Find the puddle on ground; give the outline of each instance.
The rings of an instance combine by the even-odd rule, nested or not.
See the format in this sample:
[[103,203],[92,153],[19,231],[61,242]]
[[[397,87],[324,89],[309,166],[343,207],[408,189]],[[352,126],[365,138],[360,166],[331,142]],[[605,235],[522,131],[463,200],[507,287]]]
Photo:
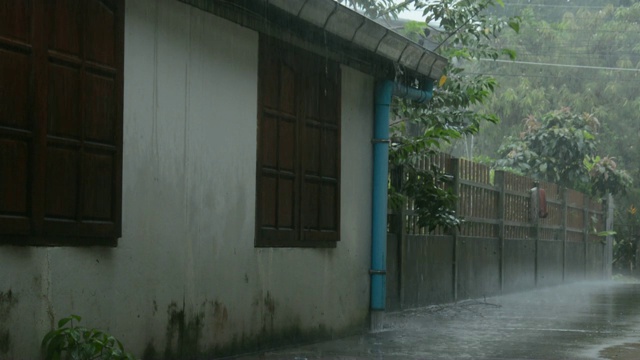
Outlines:
[[636,342],[637,343],[626,343],[618,345],[608,347],[600,351],[599,355],[601,359],[614,360],[635,360],[640,359],[640,343]]

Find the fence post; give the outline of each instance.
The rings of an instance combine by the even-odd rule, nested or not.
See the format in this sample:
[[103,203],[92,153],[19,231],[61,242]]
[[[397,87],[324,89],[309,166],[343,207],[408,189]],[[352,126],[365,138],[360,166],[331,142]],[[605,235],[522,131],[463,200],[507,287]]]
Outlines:
[[539,235],[540,231],[539,216],[539,182],[535,181],[534,184],[534,188],[531,189],[531,199],[530,216],[530,220],[532,223],[531,231],[532,229],[532,235],[535,241],[534,263],[535,283],[535,287],[538,287],[539,277],[538,271],[539,267],[539,261],[538,257],[539,247]]
[[562,223],[563,243],[563,247],[562,278],[562,283],[566,282],[567,255],[567,241],[568,233],[567,229],[568,223],[568,187],[562,187]]
[[[458,298],[459,267],[458,265],[459,257],[459,245],[458,234],[459,230],[456,226],[451,229],[451,233],[453,240],[453,296],[455,302]],[[459,159],[455,158],[451,158],[450,160],[452,176],[454,177],[453,182],[453,193],[457,198],[455,205],[455,212],[456,216],[460,216],[460,168]]]
[[588,245],[589,231],[590,220],[589,216],[590,198],[586,194],[582,194],[583,200],[583,226],[584,224],[583,233],[584,259],[584,279],[587,280],[588,248],[587,250]]
[[498,207],[497,211],[498,221],[498,236],[500,244],[500,290],[502,294],[504,292],[505,254],[505,237],[504,233],[506,216],[505,205],[505,184],[504,171],[496,171],[494,177],[494,184],[498,191]]
[[608,193],[606,204],[606,211],[605,230],[608,232],[606,238],[605,253],[606,255],[603,260],[604,266],[605,267],[604,272],[605,279],[611,279],[612,273],[613,249],[613,236],[609,234],[613,230],[614,210],[614,201],[612,195]]
[[[405,241],[407,237],[404,236],[406,232],[407,204],[406,198],[402,203],[396,222],[397,241],[398,247],[398,280],[399,300],[400,310],[405,308],[406,268],[406,252],[407,247]],[[404,174],[402,174],[403,178],[404,181]]]

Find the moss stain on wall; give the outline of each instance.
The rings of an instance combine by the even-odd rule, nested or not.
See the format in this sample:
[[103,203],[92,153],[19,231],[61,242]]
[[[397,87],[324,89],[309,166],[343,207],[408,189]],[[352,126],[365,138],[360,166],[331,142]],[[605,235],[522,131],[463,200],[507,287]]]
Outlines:
[[11,342],[10,334],[8,330],[0,330],[0,355],[8,353],[10,348]]
[[257,295],[252,303],[255,320],[259,321],[260,329],[257,333],[243,333],[238,336],[234,336],[230,343],[218,345],[204,352],[204,358],[216,358],[257,352],[280,347],[314,342],[361,333],[366,325],[364,320],[360,323],[355,323],[347,329],[342,329],[338,332],[320,323],[315,327],[303,327],[299,317],[292,317],[284,327],[277,326],[277,317],[280,311],[276,299],[268,292]]
[[166,333],[166,338],[165,359],[196,359],[200,351],[200,343],[204,321],[204,312],[199,312],[190,316],[187,318],[184,302],[180,309],[175,302],[169,304],[167,311],[168,315],[168,321]]
[[17,297],[13,293],[10,288],[7,292],[0,292],[0,358],[3,358],[2,355],[6,354],[10,351],[11,347],[11,335],[9,329],[3,324],[8,324],[12,309],[18,302]]
[[217,300],[213,302],[213,308],[214,336],[220,336],[224,334],[227,323],[228,323],[229,317],[227,308]]
[[[176,302],[171,302],[167,307],[167,320],[165,345],[164,352],[157,350],[152,338],[147,344],[142,357],[144,360],[203,359],[210,359],[252,353],[285,346],[315,342],[361,333],[365,328],[366,319],[358,319],[348,328],[337,331],[322,324],[312,327],[303,327],[301,319],[297,317],[290,318],[284,326],[277,321],[278,303],[268,290],[267,292],[256,295],[252,304],[258,316],[252,321],[257,322],[258,327],[248,331],[243,331],[241,335],[234,335],[231,341],[220,342],[232,321],[226,306],[218,300],[206,300],[201,305],[200,310],[193,312],[186,310],[184,302],[180,307]],[[205,343],[216,345],[210,346],[202,345]],[[207,330],[205,334],[205,324],[208,324]]]

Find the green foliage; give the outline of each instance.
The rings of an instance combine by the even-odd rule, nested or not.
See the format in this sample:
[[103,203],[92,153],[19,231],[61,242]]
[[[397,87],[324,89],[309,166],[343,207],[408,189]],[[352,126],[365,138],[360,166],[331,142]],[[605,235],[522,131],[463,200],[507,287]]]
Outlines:
[[392,208],[398,209],[405,200],[412,200],[415,207],[419,226],[427,228],[430,232],[439,227],[445,228],[458,227],[463,222],[457,216],[454,210],[457,198],[448,186],[453,178],[436,165],[431,165],[427,170],[418,165],[429,155],[434,155],[441,141],[457,135],[455,130],[436,127],[426,130],[424,136],[396,138],[390,152],[390,164],[402,180],[397,184],[389,184],[389,203]]
[[388,0],[336,0],[340,3],[344,5],[363,12],[368,16],[372,18],[387,17],[396,18],[398,12],[404,10],[411,4],[421,2],[418,0],[406,0],[402,1]]
[[634,177],[640,175],[636,169],[640,169],[640,157],[636,150],[639,130],[638,111],[640,107],[640,88],[636,85],[640,79],[640,24],[637,20],[640,13],[640,1],[599,1],[582,0],[578,2],[557,2],[552,6],[547,6],[550,2],[541,0],[510,0],[511,5],[503,11],[521,16],[522,22],[519,35],[515,37],[508,33],[498,39],[498,46],[514,48],[517,52],[519,62],[513,63],[484,61],[467,68],[470,72],[492,74],[503,84],[487,102],[483,102],[483,111],[493,112],[500,117],[502,125],[482,132],[476,138],[476,151],[494,157],[502,138],[517,135],[522,120],[530,115],[538,117],[555,109],[569,107],[577,113],[591,113],[601,121],[600,138],[606,140],[600,143],[600,152],[610,154],[622,168],[634,170]]
[[419,2],[415,7],[423,10],[423,14],[426,18],[426,23],[437,23],[444,30],[435,39],[441,44],[437,48],[445,48],[444,55],[468,60],[472,59],[487,58],[496,59],[503,55],[509,55],[510,59],[515,59],[515,52],[509,49],[495,46],[491,41],[498,37],[505,28],[509,27],[517,33],[520,28],[521,19],[517,16],[506,18],[494,15],[489,10],[497,6],[504,7],[503,0],[434,0],[426,2]]
[[439,167],[432,165],[430,169],[424,170],[413,167],[406,167],[407,171],[402,189],[407,196],[413,200],[418,218],[418,226],[427,228],[430,233],[438,227],[448,228],[455,227],[459,227],[462,221],[456,214],[454,209],[457,198],[446,184],[448,184],[453,180],[451,176],[444,173]]
[[[466,74],[461,64],[485,57],[497,58],[506,54],[510,58],[516,55],[512,50],[493,46],[491,42],[506,28],[518,31],[521,21],[516,17],[505,19],[487,14],[489,7],[503,4],[500,0],[437,0],[428,2],[416,1],[413,6],[423,10],[426,20],[422,25],[435,23],[440,25],[432,40],[439,44],[436,51],[452,60],[445,70],[445,76],[437,85],[432,99],[423,105],[395,98],[392,110],[396,119],[404,120],[394,130],[394,144],[390,152],[390,162],[393,167],[401,170],[406,178],[401,188],[390,186],[390,204],[398,204],[398,199],[407,198],[413,200],[418,216],[418,223],[432,231],[437,227],[449,228],[458,226],[462,223],[453,209],[457,198],[445,185],[451,180],[436,165],[424,170],[418,166],[420,160],[463,136],[477,133],[483,123],[498,123],[498,118],[491,114],[476,111],[472,108],[488,100],[497,87],[495,79],[489,76]],[[405,26],[408,36],[421,36],[421,28],[415,23],[410,23]],[[408,127],[418,131],[414,132],[407,131]]]
[[502,138],[519,133],[521,120],[530,115],[538,117],[555,109],[569,107],[577,113],[591,113],[601,121],[600,136],[608,140],[600,145],[601,151],[615,157],[618,164],[627,169],[640,169],[640,158],[635,150],[640,129],[638,118],[640,88],[636,86],[640,76],[640,24],[636,15],[640,13],[640,2],[608,1],[600,0],[558,1],[553,4],[546,0],[510,0],[503,12],[521,16],[522,22],[517,38],[507,32],[497,40],[496,46],[513,48],[518,54],[518,62],[480,62],[467,68],[470,72],[494,75],[502,85],[483,106],[483,111],[495,113],[501,120],[501,126],[482,131],[475,139],[477,152],[494,157]]
[[608,193],[615,195],[619,193],[624,193],[633,186],[633,181],[631,177],[626,171],[618,170],[616,163],[612,157],[604,157],[596,156],[594,157],[587,157],[584,161],[585,168],[587,169],[591,183],[592,194],[593,193],[602,195]]
[[62,319],[58,322],[58,328],[51,331],[45,335],[42,341],[42,347],[46,360],[59,360],[63,359],[78,360],[131,360],[135,358],[124,350],[122,343],[114,337],[102,331],[94,329],[88,329],[78,326],[73,322],[81,322],[81,317],[76,315],[72,315]]
[[[515,51],[508,47],[497,45],[496,38],[506,29],[520,31],[521,19],[517,16],[507,17],[495,16],[489,9],[504,6],[503,0],[409,0],[403,1],[381,0],[337,0],[374,18],[385,17],[397,17],[398,12],[410,6],[423,12],[425,22],[407,22],[404,27],[405,36],[418,41],[431,32],[429,42],[435,44],[435,51],[451,60],[437,86],[432,100],[423,105],[395,98],[392,109],[396,119],[401,119],[401,124],[393,129],[395,138],[390,153],[390,166],[406,175],[405,186],[389,186],[389,202],[392,206],[407,198],[413,200],[419,216],[419,223],[431,230],[438,226],[447,228],[459,225],[461,221],[454,212],[455,196],[443,185],[449,180],[437,167],[422,169],[417,165],[422,158],[466,135],[476,134],[484,123],[498,123],[496,115],[474,109],[491,97],[497,86],[494,77],[465,73],[465,64],[484,58],[497,59],[504,56],[510,59],[515,59]],[[400,79],[405,76],[400,66],[396,75]],[[433,25],[435,31],[424,31],[427,27]],[[405,83],[413,83],[415,79],[405,79]]]
[[[494,8],[496,15],[519,16],[522,20],[518,37],[507,31],[494,41],[496,47],[514,48],[518,55],[518,62],[502,62],[484,61],[466,64],[467,73],[490,74],[498,79],[501,85],[490,98],[479,106],[479,110],[496,114],[501,120],[500,127],[483,127],[474,138],[474,155],[480,154],[498,158],[498,149],[504,138],[511,137],[509,153],[513,150],[524,159],[532,157],[521,144],[522,121],[530,116],[539,119],[553,110],[568,107],[578,114],[589,113],[598,118],[600,125],[596,136],[600,141],[595,152],[582,159],[576,157],[576,165],[583,164],[580,177],[589,179],[589,185],[575,185],[578,189],[602,193],[607,189],[629,188],[624,196],[616,195],[616,204],[624,209],[640,202],[640,189],[629,186],[630,180],[640,178],[640,157],[638,152],[640,96],[640,89],[637,85],[640,80],[640,0],[591,0],[569,1],[533,0],[509,0],[506,8]],[[617,233],[615,251],[619,260],[616,264],[635,262],[635,235],[626,227],[629,222],[626,211],[616,212],[614,224]],[[515,169],[523,175],[537,169],[532,164],[530,169],[521,164]],[[565,178],[566,183],[573,183],[572,179]],[[629,173],[618,171],[622,168],[627,169]],[[599,158],[597,154],[610,154]]]
[[621,206],[616,209],[615,214],[616,227],[617,229],[613,245],[613,267],[619,272],[629,273],[633,271],[638,259],[636,260],[638,240],[638,233],[640,230],[640,220],[638,216],[636,207],[632,204],[628,206]]
[[409,21],[404,24],[403,35],[415,42],[419,42],[423,38],[425,37],[425,26],[423,22],[413,21]]
[[539,120],[530,115],[525,121],[523,130],[518,138],[508,137],[498,151],[501,159],[496,162],[496,167],[514,169],[526,175],[576,189],[590,192],[594,195],[615,194],[625,191],[631,184],[631,179],[627,173],[618,169],[613,159],[609,157],[601,158],[595,154],[598,143],[596,137],[600,124],[594,116],[589,114],[575,114],[567,108],[544,114]]
[[495,159],[489,157],[484,155],[476,155],[478,156],[474,156],[471,160],[475,163],[484,165],[488,166],[492,166],[495,162]]

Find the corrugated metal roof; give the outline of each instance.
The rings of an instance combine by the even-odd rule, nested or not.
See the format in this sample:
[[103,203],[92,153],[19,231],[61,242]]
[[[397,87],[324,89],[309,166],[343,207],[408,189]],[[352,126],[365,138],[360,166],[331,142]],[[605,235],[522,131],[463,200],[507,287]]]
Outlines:
[[294,16],[298,17],[326,31],[393,62],[433,79],[439,79],[443,73],[447,60],[407,38],[360,14],[332,0],[263,0],[274,6],[279,8]]

